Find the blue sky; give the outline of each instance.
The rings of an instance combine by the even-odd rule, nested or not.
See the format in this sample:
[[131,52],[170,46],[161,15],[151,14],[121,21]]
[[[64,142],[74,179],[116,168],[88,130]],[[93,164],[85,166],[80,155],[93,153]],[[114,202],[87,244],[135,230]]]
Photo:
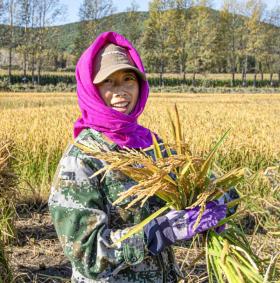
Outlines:
[[[79,20],[78,15],[79,7],[82,2],[82,0],[60,0],[60,3],[66,5],[64,6],[68,9],[67,10],[64,14],[63,18],[60,22],[60,24],[78,21]],[[113,0],[114,4],[115,7],[117,12],[125,11],[127,7],[129,7],[131,3],[131,0]],[[149,0],[139,0],[141,1],[136,1],[139,6],[139,10],[142,11],[146,11],[148,10],[148,6]],[[266,0],[265,2],[269,8],[270,8],[274,7],[279,0]],[[222,1],[223,0],[213,0],[214,8],[219,9],[221,5]]]

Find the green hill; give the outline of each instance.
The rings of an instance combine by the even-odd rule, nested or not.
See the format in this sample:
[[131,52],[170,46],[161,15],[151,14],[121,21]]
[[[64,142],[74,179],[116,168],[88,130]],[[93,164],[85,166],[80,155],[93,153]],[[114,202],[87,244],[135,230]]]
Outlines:
[[[68,53],[72,53],[74,47],[74,43],[79,31],[79,27],[81,24],[81,22],[71,23],[62,25],[49,27],[50,31],[54,32],[50,32],[51,42],[56,42],[60,51],[63,51]],[[125,33],[123,24],[127,22],[128,14],[126,11],[121,13],[113,14],[107,17],[105,17],[99,20],[100,32],[108,30],[112,30],[121,33]],[[7,25],[0,25],[0,36],[7,35],[9,28]],[[135,12],[143,24],[143,22],[148,16],[148,12]],[[0,44],[0,48],[5,48],[5,41],[1,39]],[[20,33],[23,29],[17,26],[16,32]],[[143,29],[143,26],[140,28]]]
[[[79,32],[79,28],[82,22],[73,23],[62,25],[51,27],[50,30],[57,31],[52,34],[56,34],[54,40],[58,42],[58,46],[59,50],[69,53],[73,53],[75,39],[76,39]],[[125,35],[125,27],[124,23],[128,22],[127,21],[128,15],[127,11],[122,13],[114,14],[104,18],[100,19],[98,24],[100,32],[110,30],[118,32]],[[147,12],[136,12],[140,20],[143,24],[148,17],[149,13]],[[141,30],[145,27],[142,25]]]
[[[55,42],[59,51],[69,53],[73,53],[75,39],[77,38],[81,24],[81,22],[71,23],[62,25],[49,27],[49,31],[54,31],[49,33],[51,43]],[[115,31],[125,35],[130,27],[125,23],[129,22],[129,12],[123,12],[121,13],[116,13],[98,20],[99,31],[101,32],[109,30]],[[144,21],[149,17],[149,12],[135,12],[139,21],[138,31],[143,31],[144,27]],[[9,27],[5,25],[0,25],[0,37],[4,38],[3,35],[8,34]],[[219,11],[211,9],[211,13],[213,14],[213,18],[219,20]],[[0,48],[5,48],[5,40],[2,39],[0,42]],[[20,33],[23,29],[17,26],[16,32]],[[191,8],[189,12],[191,13]]]

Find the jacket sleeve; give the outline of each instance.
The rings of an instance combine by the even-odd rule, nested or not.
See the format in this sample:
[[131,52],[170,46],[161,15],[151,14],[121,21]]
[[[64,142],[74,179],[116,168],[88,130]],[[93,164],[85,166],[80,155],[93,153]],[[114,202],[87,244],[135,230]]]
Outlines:
[[99,279],[114,275],[120,270],[130,265],[134,265],[140,263],[144,258],[145,251],[144,236],[143,231],[135,235],[123,242],[112,245],[128,230],[114,230],[109,228],[108,209],[105,198],[100,187],[100,183],[97,177],[91,178],[95,171],[80,158],[72,156],[65,156],[60,162],[56,173],[54,179],[49,200],[49,207],[54,225],[65,254],[70,260],[74,270],[89,279]]

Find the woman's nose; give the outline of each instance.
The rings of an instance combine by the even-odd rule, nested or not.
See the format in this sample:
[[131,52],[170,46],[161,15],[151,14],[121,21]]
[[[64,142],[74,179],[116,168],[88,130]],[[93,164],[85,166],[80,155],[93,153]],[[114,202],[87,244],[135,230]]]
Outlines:
[[118,86],[114,88],[113,92],[115,96],[119,97],[123,97],[127,95],[123,88],[120,86]]

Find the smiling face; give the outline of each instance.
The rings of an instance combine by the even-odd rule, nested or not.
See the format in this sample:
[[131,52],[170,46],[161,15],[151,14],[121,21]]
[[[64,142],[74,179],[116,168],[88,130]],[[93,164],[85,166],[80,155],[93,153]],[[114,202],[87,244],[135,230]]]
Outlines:
[[138,99],[139,93],[139,83],[136,75],[134,71],[130,70],[119,70],[108,76],[105,80],[100,83],[96,85],[102,98],[106,105],[112,108],[117,111],[121,112],[125,114],[130,114],[133,110],[136,105]]

